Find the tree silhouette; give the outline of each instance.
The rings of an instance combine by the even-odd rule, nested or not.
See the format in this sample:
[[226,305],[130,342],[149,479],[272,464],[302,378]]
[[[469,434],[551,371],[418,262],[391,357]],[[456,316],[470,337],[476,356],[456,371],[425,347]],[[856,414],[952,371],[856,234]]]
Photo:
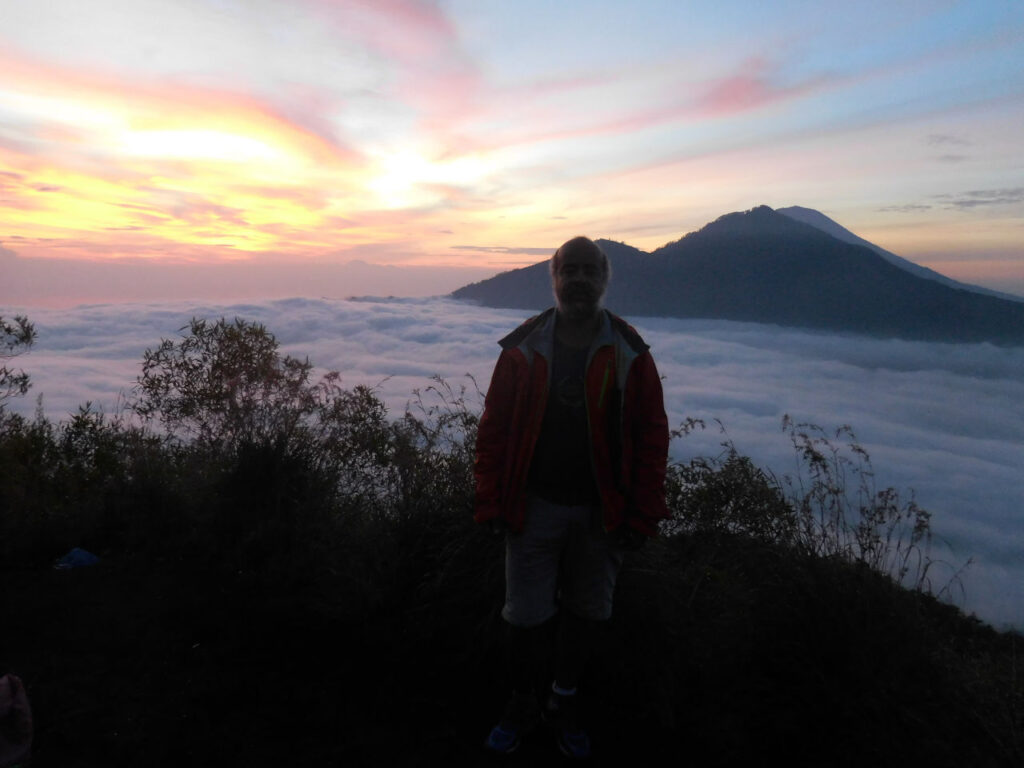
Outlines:
[[13,368],[8,365],[9,360],[29,350],[35,342],[36,334],[34,327],[25,316],[15,316],[12,321],[0,316],[0,410],[4,407],[5,401],[12,396],[25,395],[31,384],[29,375],[20,369]]

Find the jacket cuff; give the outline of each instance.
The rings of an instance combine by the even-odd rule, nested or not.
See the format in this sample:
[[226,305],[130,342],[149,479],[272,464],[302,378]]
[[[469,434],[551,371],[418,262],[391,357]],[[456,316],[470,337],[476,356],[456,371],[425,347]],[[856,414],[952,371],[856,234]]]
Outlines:
[[621,525],[627,525],[649,537],[654,537],[658,535],[659,531],[657,518],[650,518],[642,516],[635,511],[637,510],[631,510],[622,521]]
[[478,507],[474,513],[473,518],[474,522],[479,523],[484,523],[488,521],[500,518],[500,509],[496,506],[487,506],[485,507]]

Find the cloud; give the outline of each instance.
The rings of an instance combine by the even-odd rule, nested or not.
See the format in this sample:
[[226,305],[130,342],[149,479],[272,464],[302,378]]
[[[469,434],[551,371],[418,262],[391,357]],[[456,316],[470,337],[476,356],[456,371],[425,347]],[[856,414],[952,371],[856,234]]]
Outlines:
[[[1019,470],[1024,463],[1024,349],[840,337],[748,324],[701,320],[629,318],[651,345],[663,379],[671,424],[687,418],[720,419],[739,450],[780,475],[793,471],[796,458],[780,427],[783,414],[830,429],[848,423],[873,460],[878,486],[914,491],[917,502],[931,513],[937,539],[933,554],[958,567],[972,556],[976,562],[965,572],[966,608],[995,623],[1024,627],[1024,528],[1018,516],[1024,481]],[[35,309],[28,312],[40,335],[36,348],[23,361],[35,384],[32,394],[13,403],[23,414],[33,412],[33,394],[43,393],[45,411],[59,418],[88,399],[110,411],[135,379],[143,350],[177,334],[191,317],[243,317],[266,324],[290,354],[309,358],[322,370],[340,370],[346,385],[375,385],[394,415],[401,413],[415,388],[423,389],[434,374],[468,385],[467,373],[485,390],[499,349],[496,342],[529,313],[511,310],[491,310],[439,299],[363,300],[359,301],[293,299],[235,304],[202,301],[88,306],[70,310]],[[719,453],[723,437],[714,426],[673,443],[673,456],[680,460]],[[933,574],[938,589],[953,572],[938,565]]]
[[487,253],[502,254],[518,254],[533,255],[550,256],[553,250],[548,247],[543,248],[514,246],[485,246],[463,245],[450,246],[454,250],[462,250]]
[[972,142],[962,137],[948,134],[930,134],[927,139],[927,143],[931,146],[949,145],[960,146],[970,146]]
[[[366,160],[359,152],[282,114],[272,102],[244,89],[186,83],[167,77],[113,74],[52,62],[44,63],[9,50],[0,54],[0,95],[3,105],[20,118],[7,133],[24,138],[22,149],[0,153],[0,207],[10,232],[68,239],[92,239],[102,250],[132,252],[134,243],[115,234],[149,226],[156,252],[207,244],[212,259],[221,245],[252,251],[299,249],[310,253],[353,240],[343,229],[330,231],[326,225],[339,223],[338,210],[357,211]],[[363,231],[355,237],[372,240],[376,233]],[[284,225],[290,239],[278,235]]]
[[883,212],[911,213],[929,210],[934,207],[926,204],[905,204],[901,205],[898,205],[882,207],[877,209],[878,211]]
[[[933,195],[932,199],[939,201],[942,207],[952,210],[968,210],[981,207],[1003,205],[1015,205],[1024,202],[1024,187],[985,190],[974,190],[956,194],[949,194]],[[905,204],[878,208],[877,210],[883,212],[911,213],[928,210],[937,207],[929,204]],[[949,155],[936,158],[946,162],[958,162],[967,158],[957,155]]]
[[[141,142],[148,132],[167,128],[216,131],[239,137],[252,137],[275,142],[324,162],[351,162],[359,159],[349,148],[310,132],[277,113],[271,103],[257,98],[247,89],[204,85],[176,80],[172,77],[114,74],[96,69],[43,61],[8,50],[0,54],[0,83],[13,95],[24,119],[37,122],[32,135],[42,132],[44,138],[65,139],[71,137],[90,140],[100,131],[123,130],[137,145],[111,147],[110,155],[123,156],[124,152],[142,152],[148,145]],[[170,137],[160,134],[152,147],[166,153],[168,147],[159,145]],[[41,140],[38,144],[44,153],[49,143]]]
[[[570,146],[579,147],[579,139],[623,137],[641,131],[685,125],[691,129],[703,122],[729,118],[746,118],[749,113],[836,87],[843,81],[834,75],[812,73],[791,81],[784,76],[782,64],[764,57],[750,57],[730,66],[724,73],[697,78],[690,76],[691,61],[662,61],[657,76],[645,65],[568,78],[553,78],[499,89],[483,112],[490,118],[488,136],[479,136],[472,146],[480,151],[571,142]],[[514,120],[506,109],[514,104]],[[679,70],[679,75],[665,75],[675,69]]]
[[[366,262],[362,257],[379,262],[390,258],[385,245],[368,249],[350,249],[326,259],[304,263],[301,268],[281,257],[270,260],[244,258],[231,262],[206,260],[202,249],[192,253],[175,252],[174,258],[159,260],[136,257],[99,261],[57,258],[28,258],[0,253],[4,267],[0,287],[0,304],[29,306],[68,307],[86,303],[199,299],[242,300],[291,297],[305,295],[339,297],[370,295],[442,296],[465,284],[492,276],[494,269],[482,264],[472,266],[394,265]],[[65,247],[83,253],[88,243]]]
[[465,53],[455,25],[438,3],[427,0],[383,0],[371,3],[341,3],[330,0],[303,0],[352,44],[369,49],[390,71],[389,93],[424,114],[444,119],[475,112],[474,104],[483,87],[482,80],[469,56]]
[[318,10],[324,17],[339,25],[343,31],[368,41],[391,56],[400,57],[409,62],[415,62],[427,57],[446,54],[451,46],[458,42],[456,30],[437,2],[422,0],[378,0],[361,3],[339,3],[332,0],[305,0],[305,4]]
[[709,83],[695,101],[698,112],[717,117],[752,111],[769,105],[803,96],[835,83],[835,78],[821,75],[812,76],[792,84],[781,82],[778,73],[778,66],[763,58],[755,57],[743,62],[737,71]]
[[961,210],[993,205],[1012,205],[1024,202],[1024,187],[987,190],[974,190],[955,195],[947,194],[933,196],[937,199],[942,200],[947,207]]

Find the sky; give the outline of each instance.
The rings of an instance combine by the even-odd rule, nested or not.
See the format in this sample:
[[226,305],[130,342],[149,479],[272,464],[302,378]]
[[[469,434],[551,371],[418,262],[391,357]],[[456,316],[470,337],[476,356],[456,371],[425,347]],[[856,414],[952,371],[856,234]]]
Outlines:
[[[1001,348],[986,344],[945,344],[837,336],[747,323],[666,318],[630,318],[651,347],[663,381],[670,426],[679,426],[688,417],[704,419],[708,428],[672,442],[673,461],[720,454],[724,439],[779,477],[796,472],[795,452],[781,427],[784,416],[818,425],[829,433],[847,424],[872,460],[877,489],[893,486],[905,501],[912,497],[933,516],[932,588],[962,608],[999,627],[1024,628],[1024,525],[1020,515],[1024,482],[1024,348]],[[10,409],[31,417],[40,395],[44,412],[54,419],[65,419],[86,402],[110,415],[120,412],[140,371],[143,352],[164,338],[177,339],[191,318],[239,317],[263,323],[281,342],[281,352],[312,360],[319,372],[340,371],[343,386],[373,385],[394,417],[400,416],[418,388],[430,400],[431,376],[441,376],[457,390],[465,384],[470,407],[483,405],[477,390],[487,388],[499,348],[496,342],[528,314],[520,311],[487,309],[442,298],[369,299],[356,301],[295,298],[251,303],[174,302],[95,305],[68,309],[38,308],[31,314],[39,335],[35,348],[12,363],[30,373],[34,385],[28,396],[7,401]]]
[[1024,296],[1024,4],[1018,0],[811,2],[721,0],[717,3],[442,0],[51,0],[45,3],[0,0],[0,305],[70,306],[82,302],[184,299],[220,300],[372,293],[420,296],[447,292],[471,280],[541,260],[567,238],[584,233],[652,250],[729,212],[761,205],[812,207],[883,248],[956,279]]

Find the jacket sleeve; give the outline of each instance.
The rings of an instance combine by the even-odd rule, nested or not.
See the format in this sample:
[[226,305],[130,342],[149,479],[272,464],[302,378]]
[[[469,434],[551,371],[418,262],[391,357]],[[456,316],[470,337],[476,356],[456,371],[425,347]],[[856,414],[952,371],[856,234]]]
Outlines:
[[665,482],[669,442],[669,432],[660,377],[650,353],[645,351],[636,361],[631,375],[635,377],[634,384],[636,390],[630,427],[633,445],[632,490],[627,516],[629,524],[650,536],[656,535],[658,522],[669,517],[665,499]]
[[502,508],[501,504],[508,447],[508,435],[515,403],[516,387],[516,365],[511,353],[503,350],[496,364],[485,400],[484,411],[478,426],[474,467],[475,489],[474,520],[479,523],[501,517]]

